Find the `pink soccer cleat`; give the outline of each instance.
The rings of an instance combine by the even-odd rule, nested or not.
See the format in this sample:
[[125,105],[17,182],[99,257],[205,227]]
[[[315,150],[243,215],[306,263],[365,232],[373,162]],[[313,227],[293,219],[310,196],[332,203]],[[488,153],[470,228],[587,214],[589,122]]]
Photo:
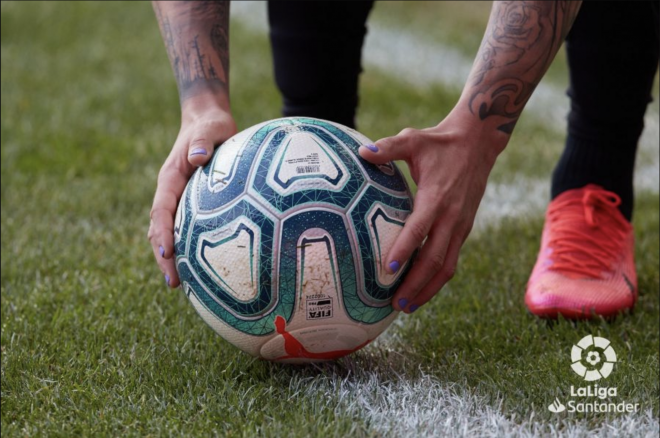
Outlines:
[[617,208],[621,201],[617,195],[596,185],[588,185],[583,188],[565,191],[549,204],[538,258],[527,285],[525,303],[531,312],[539,317],[555,318],[560,314],[567,318],[576,319],[590,318],[595,315],[610,316],[633,307],[637,298],[637,279],[634,262],[634,239],[632,227]]

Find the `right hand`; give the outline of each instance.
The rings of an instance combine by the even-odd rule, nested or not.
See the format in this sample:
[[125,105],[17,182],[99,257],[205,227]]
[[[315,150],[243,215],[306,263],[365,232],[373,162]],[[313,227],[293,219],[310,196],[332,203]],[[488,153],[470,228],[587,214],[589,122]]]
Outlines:
[[196,112],[184,113],[181,129],[170,153],[160,170],[158,177],[157,186],[150,215],[151,219],[148,235],[155,258],[168,286],[173,288],[177,287],[180,283],[175,266],[173,229],[175,216],[179,201],[191,176],[197,168],[206,164],[213,155],[215,146],[221,144],[235,134],[237,130],[233,118],[229,112],[221,109],[215,109]]
[[436,126],[420,130],[407,128],[397,135],[379,140],[372,147],[360,146],[359,153],[363,158],[375,164],[382,164],[395,160],[405,160],[418,187],[413,211],[389,252],[383,267],[392,275],[420,247],[419,253],[408,274],[394,295],[392,304],[394,309],[410,313],[426,303],[453,277],[458,263],[459,251],[471,230],[477,210],[484,193],[488,178],[498,153],[505,147],[508,137],[491,130],[483,131],[483,123],[474,123],[474,117],[468,112],[456,110]]

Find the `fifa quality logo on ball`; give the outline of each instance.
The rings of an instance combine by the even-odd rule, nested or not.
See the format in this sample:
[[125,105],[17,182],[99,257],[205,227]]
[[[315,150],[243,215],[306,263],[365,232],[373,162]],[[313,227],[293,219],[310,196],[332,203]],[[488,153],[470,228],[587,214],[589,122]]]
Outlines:
[[[569,395],[571,399],[564,405],[558,397],[547,407],[552,413],[570,412],[636,412],[639,408],[639,403],[630,403],[618,400],[618,387],[608,387],[593,383],[584,387],[571,385]],[[605,338],[588,335],[571,347],[571,369],[586,382],[595,382],[608,377],[612,372],[617,361],[616,353],[609,340]]]

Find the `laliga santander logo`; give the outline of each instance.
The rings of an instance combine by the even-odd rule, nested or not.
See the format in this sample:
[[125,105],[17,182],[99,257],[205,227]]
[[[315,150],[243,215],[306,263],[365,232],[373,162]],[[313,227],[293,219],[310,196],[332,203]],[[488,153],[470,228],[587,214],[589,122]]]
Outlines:
[[572,368],[575,373],[582,377],[586,381],[596,381],[608,377],[611,373],[617,360],[616,354],[609,341],[605,338],[588,335],[581,339],[577,344],[572,347],[571,356]]
[[[618,391],[616,387],[607,387],[595,384],[584,387],[570,386],[570,399],[564,404],[557,398],[548,406],[548,410],[554,413],[560,413],[565,411],[572,412],[638,412],[640,403],[631,403],[624,400],[618,401]],[[581,339],[571,350],[571,367],[575,373],[588,382],[593,382],[608,377],[614,369],[614,365],[617,361],[617,356],[608,339],[588,335]]]

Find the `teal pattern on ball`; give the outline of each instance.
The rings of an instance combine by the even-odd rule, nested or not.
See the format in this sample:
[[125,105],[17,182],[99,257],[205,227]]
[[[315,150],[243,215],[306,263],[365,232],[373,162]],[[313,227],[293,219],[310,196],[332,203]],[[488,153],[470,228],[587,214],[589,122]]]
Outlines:
[[[393,284],[379,284],[376,265],[383,256],[376,224],[376,218],[401,227],[412,208],[412,198],[403,177],[394,165],[374,166],[357,155],[361,143],[354,131],[326,121],[308,118],[285,118],[262,124],[244,139],[235,155],[222,158],[218,148],[212,160],[193,175],[182,198],[181,213],[175,225],[176,265],[185,293],[194,295],[204,308],[218,319],[239,332],[255,336],[271,335],[274,331],[274,320],[278,315],[291,322],[301,291],[297,290],[298,270],[306,266],[304,246],[312,242],[324,245],[331,259],[331,246],[337,252],[331,262],[333,287],[338,288],[345,313],[353,321],[363,324],[376,324],[392,313],[391,298],[409,268],[409,263]],[[225,247],[249,256],[245,272],[254,288],[248,298],[241,296],[214,259],[208,257],[209,251],[223,252]],[[289,149],[303,134],[316,151],[308,161],[303,157],[299,167],[290,157]],[[312,227],[324,230],[326,236],[313,239],[304,236],[305,231]],[[295,175],[285,175],[285,168],[297,170]],[[322,173],[322,166],[332,170],[332,175]],[[216,175],[221,164],[224,170]]]

